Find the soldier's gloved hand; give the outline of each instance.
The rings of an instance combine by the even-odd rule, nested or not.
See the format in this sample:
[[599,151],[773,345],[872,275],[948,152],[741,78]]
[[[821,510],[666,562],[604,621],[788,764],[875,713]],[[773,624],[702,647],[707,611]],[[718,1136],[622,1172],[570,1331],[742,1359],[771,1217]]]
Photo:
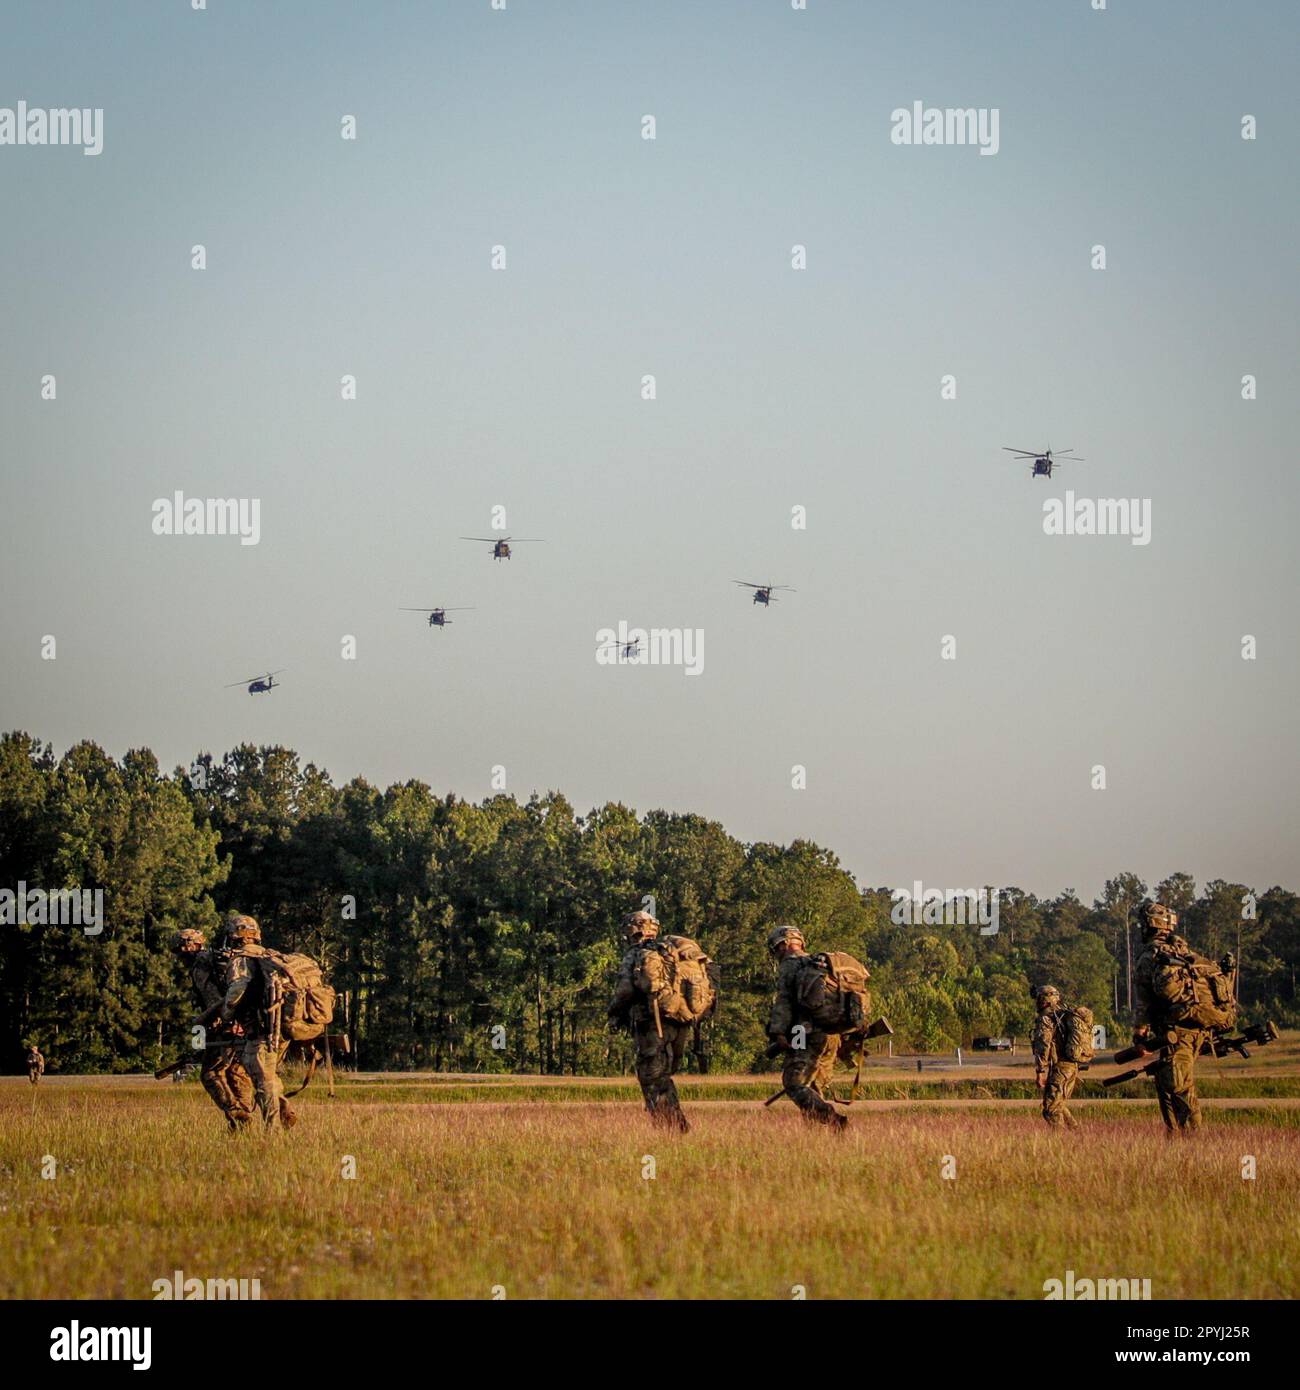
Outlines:
[[1230,974],[1236,967],[1237,963],[1236,958],[1232,952],[1228,952],[1222,958],[1219,963],[1220,968],[1224,974]]
[[775,1035],[765,1052],[765,1056],[770,1059],[793,1050],[789,1040],[783,1035]]
[[1134,1029],[1132,1041],[1134,1045],[1144,1044],[1151,1039],[1151,1030],[1149,1026],[1144,1024]]

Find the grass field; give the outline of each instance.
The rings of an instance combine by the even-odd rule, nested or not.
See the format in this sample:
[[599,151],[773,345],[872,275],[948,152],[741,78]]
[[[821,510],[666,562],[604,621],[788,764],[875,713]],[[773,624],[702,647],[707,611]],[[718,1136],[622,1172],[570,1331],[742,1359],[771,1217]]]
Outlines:
[[[0,1080],[0,1295],[151,1298],[157,1278],[259,1278],[263,1298],[331,1297],[531,1298],[790,1298],[801,1285],[809,1298],[1040,1298],[1049,1277],[1151,1279],[1153,1298],[1294,1297],[1300,1284],[1295,1226],[1300,1208],[1300,1105],[1269,1096],[1278,1076],[1246,1067],[1224,1071],[1239,1094],[1207,1106],[1207,1126],[1195,1143],[1167,1144],[1151,1099],[1080,1102],[1075,1136],[1051,1134],[1028,1103],[969,1095],[944,1101],[887,1095],[857,1106],[846,1137],[807,1131],[788,1101],[763,1110],[775,1078],[685,1078],[682,1090],[695,1128],[685,1139],[652,1132],[625,1079],[342,1077],[334,1100],[315,1084],[298,1102],[301,1124],[291,1133],[229,1135],[201,1089],[138,1078],[47,1078],[34,1098],[25,1079]],[[917,1086],[903,1074],[872,1077],[873,1088]],[[1256,1178],[1242,1178],[1245,1156],[1253,1156]],[[988,1070],[983,1086],[1010,1081]],[[946,1094],[936,1076],[924,1095]]]

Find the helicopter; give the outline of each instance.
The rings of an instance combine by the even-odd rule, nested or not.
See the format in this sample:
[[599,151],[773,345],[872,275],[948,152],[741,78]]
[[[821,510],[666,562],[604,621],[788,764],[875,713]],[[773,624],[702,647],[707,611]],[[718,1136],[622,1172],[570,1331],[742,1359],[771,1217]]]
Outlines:
[[776,600],[774,596],[774,590],[795,591],[789,586],[768,584],[762,585],[754,584],[747,581],[732,581],[737,584],[745,587],[749,587],[755,591],[752,599],[753,603],[767,605]]
[[513,538],[508,536],[499,538],[469,537],[462,536],[461,539],[487,542],[493,545],[492,558],[496,560],[511,558],[510,542],[518,543],[539,541],[543,538]]
[[415,608],[403,607],[398,611],[416,611],[428,614],[428,626],[444,627],[451,620],[447,619],[446,614],[452,611],[473,611],[472,607],[457,607],[449,608],[437,607],[431,609],[427,607]]
[[1022,460],[1032,460],[1031,477],[1044,476],[1050,478],[1054,468],[1059,467],[1065,462],[1080,462],[1085,460],[1077,457],[1068,457],[1072,451],[1067,449],[1054,452],[1050,449],[1039,451],[1026,451],[1003,446],[1004,451],[1012,452]]
[[640,654],[640,636],[629,641],[621,642],[615,641],[597,650],[601,652],[616,651],[618,654],[616,660],[622,661],[633,660]]
[[286,668],[281,668],[274,672],[268,672],[266,676],[230,683],[224,688],[232,688],[236,686],[246,685],[250,695],[258,693],[267,693],[280,684],[274,680],[274,675],[279,674]]

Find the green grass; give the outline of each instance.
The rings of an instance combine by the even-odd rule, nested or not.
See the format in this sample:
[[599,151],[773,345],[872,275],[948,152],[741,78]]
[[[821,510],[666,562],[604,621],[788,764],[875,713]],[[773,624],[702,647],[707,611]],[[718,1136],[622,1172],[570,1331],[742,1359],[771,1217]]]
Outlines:
[[[403,1103],[532,1102],[589,1102],[639,1100],[640,1094],[636,1080],[580,1083],[504,1081],[438,1083],[426,1078],[393,1082],[339,1079],[339,1093],[354,1101],[390,1101]],[[1026,1079],[991,1078],[987,1080],[936,1078],[862,1083],[857,1095],[871,1100],[976,1100],[1033,1099],[1039,1095],[1031,1076]],[[1212,1076],[1197,1075],[1198,1094],[1208,1098],[1281,1099],[1300,1098],[1300,1077]],[[765,1100],[782,1085],[778,1076],[772,1075],[748,1080],[677,1077],[678,1091],[698,1102]],[[1075,1090],[1079,1098],[1155,1099],[1154,1083],[1145,1078],[1107,1089],[1098,1081],[1084,1076]],[[852,1078],[839,1072],[835,1085],[836,1093],[847,1099]],[[312,1083],[313,1090],[321,1085],[319,1078]]]
[[[152,1283],[180,1269],[193,1278],[260,1278],[264,1297],[491,1297],[495,1285],[511,1297],[789,1298],[798,1284],[813,1298],[1041,1298],[1044,1279],[1076,1276],[1151,1278],[1154,1298],[1292,1297],[1298,1283],[1294,1215],[1300,1206],[1296,1111],[1267,1105],[1208,1110],[1205,1132],[1193,1143],[1166,1144],[1153,1105],[1114,1100],[1082,1109],[1075,1136],[1052,1134],[1033,1111],[1000,1107],[857,1110],[846,1138],[806,1129],[792,1107],[691,1105],[692,1082],[683,1087],[695,1129],[682,1139],[653,1132],[638,1105],[610,1104],[577,1086],[579,1105],[548,1106],[563,1090],[493,1108],[429,1101],[419,1083],[344,1085],[333,1102],[314,1086],[299,1100],[301,1123],[292,1133],[226,1135],[215,1109],[195,1086],[121,1084],[42,1086],[35,1108],[26,1083],[0,1085],[0,1291],[4,1297],[152,1297]],[[39,1176],[45,1154],[57,1160],[57,1178]],[[1258,1177],[1242,1180],[1243,1155],[1253,1155]],[[629,1085],[608,1084],[619,1100],[636,1094]],[[356,1179],[341,1177],[347,1155],[356,1160]],[[767,1078],[739,1084],[765,1096]],[[956,1179],[941,1176],[946,1154],[955,1162]]]

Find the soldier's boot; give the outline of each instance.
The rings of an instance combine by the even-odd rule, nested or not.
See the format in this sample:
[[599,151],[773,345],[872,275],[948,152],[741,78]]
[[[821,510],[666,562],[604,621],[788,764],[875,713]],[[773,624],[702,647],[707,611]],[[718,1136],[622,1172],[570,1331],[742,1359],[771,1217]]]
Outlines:
[[225,1113],[229,1132],[242,1132],[253,1120],[253,1114],[249,1111],[237,1106],[230,1106]]
[[286,1129],[292,1128],[297,1122],[297,1118],[296,1114],[284,1098],[280,1098],[279,1103],[279,1115],[282,1127]]
[[656,1127],[682,1133],[689,1133],[690,1126],[683,1113],[675,1095],[661,1093],[649,1099],[647,1108],[652,1122]]

